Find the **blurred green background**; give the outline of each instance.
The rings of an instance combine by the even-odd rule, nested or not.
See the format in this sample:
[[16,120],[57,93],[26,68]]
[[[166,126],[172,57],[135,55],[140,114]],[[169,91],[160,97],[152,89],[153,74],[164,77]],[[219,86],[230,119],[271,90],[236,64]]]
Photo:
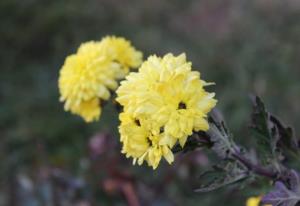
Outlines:
[[252,141],[251,136],[247,131],[251,109],[249,101],[249,94],[257,94],[263,98],[270,111],[279,116],[287,123],[295,127],[299,134],[300,108],[300,0],[225,0],[175,0],[171,1],[151,0],[78,0],[62,1],[40,0],[0,0],[0,64],[1,68],[0,79],[0,206],[32,206],[73,205],[78,206],[101,205],[153,205],[157,206],[182,205],[190,206],[197,205],[207,206],[222,205],[243,206],[248,196],[263,194],[268,188],[268,183],[253,183],[241,189],[228,187],[215,192],[204,194],[193,193],[193,189],[197,188],[197,177],[212,164],[201,150],[178,156],[174,164],[170,166],[164,163],[155,171],[147,167],[132,166],[131,162],[121,154],[117,128],[118,122],[117,114],[112,106],[108,105],[99,122],[88,125],[79,118],[63,111],[63,105],[58,101],[59,97],[57,85],[58,74],[66,56],[74,52],[81,42],[92,40],[97,40],[108,34],[123,36],[131,40],[134,46],[144,52],[145,59],[150,54],[164,55],[169,52],[177,54],[184,52],[205,80],[214,82],[217,84],[209,89],[217,94],[218,104],[238,142],[249,145]]

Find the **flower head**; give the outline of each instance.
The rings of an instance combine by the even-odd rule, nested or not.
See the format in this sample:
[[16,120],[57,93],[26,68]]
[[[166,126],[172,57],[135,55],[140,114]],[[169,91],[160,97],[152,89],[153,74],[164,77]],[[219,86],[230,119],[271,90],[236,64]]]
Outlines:
[[[84,43],[78,48],[77,53],[71,55],[67,57],[63,66],[60,71],[59,82],[60,100],[65,102],[64,109],[80,116],[87,122],[98,120],[101,113],[101,101],[110,99],[110,90],[114,90],[118,87],[117,79],[124,75],[124,66],[127,70],[130,68],[138,65],[141,59],[137,60],[137,55],[133,52],[125,54],[129,60],[131,58],[135,60],[134,63],[130,61],[121,60],[122,58],[119,47],[122,47],[113,42],[109,43],[106,39],[112,38],[115,41],[119,41],[118,38],[127,43],[126,39],[114,37],[107,37],[100,41],[92,41]],[[128,43],[130,47],[126,50],[138,52]],[[123,51],[126,51],[125,46],[123,46]]]
[[138,72],[130,73],[126,78],[116,92],[118,96],[116,100],[123,106],[124,111],[120,116],[121,124],[119,128],[123,145],[123,152],[127,157],[131,157],[140,164],[145,160],[155,169],[163,156],[170,164],[174,158],[171,150],[178,140],[183,147],[188,136],[199,130],[206,131],[209,127],[206,118],[207,114],[216,104],[213,93],[209,93],[204,90],[204,86],[209,85],[200,78],[200,73],[191,70],[191,63],[187,62],[184,54],[176,57],[171,54],[167,54],[162,58],[151,56],[141,66]]
[[119,72],[119,78],[124,78],[124,76],[128,73],[130,68],[137,68],[141,65],[142,61],[142,52],[138,51],[132,46],[130,41],[126,40],[125,38],[112,36],[106,36],[108,37],[104,37],[101,41],[102,46],[108,56],[110,56],[113,60],[114,61],[118,62],[122,67],[122,72]]
[[161,141],[163,139],[164,133],[154,122],[148,122],[145,118],[138,119],[134,118],[131,114],[124,112],[120,114],[121,124],[119,128],[121,136],[121,141],[123,145],[122,153],[126,153],[126,157],[132,157],[134,165],[137,161],[140,166],[145,160],[154,170],[158,165],[163,156],[169,163],[172,163],[174,159],[173,153],[171,151],[170,146],[166,144],[162,144]]
[[134,118],[144,118],[155,122],[163,128],[165,133],[164,141],[170,143],[178,140],[182,147],[185,144],[187,137],[195,131],[206,131],[209,127],[206,117],[208,112],[215,106],[216,102],[214,98],[214,93],[207,93],[203,87],[209,84],[200,79],[200,73],[196,71],[191,71],[191,63],[186,61],[185,53],[176,57],[171,54],[167,54],[162,58],[151,56],[141,66],[138,72],[129,74],[121,84],[117,91],[118,96],[117,101],[124,107],[124,111],[132,114]]

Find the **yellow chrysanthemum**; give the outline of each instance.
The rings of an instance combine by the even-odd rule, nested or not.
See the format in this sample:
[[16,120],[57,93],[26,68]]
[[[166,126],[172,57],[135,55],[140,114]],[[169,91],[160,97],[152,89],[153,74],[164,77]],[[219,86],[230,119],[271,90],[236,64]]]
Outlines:
[[[256,196],[258,197],[251,197],[247,199],[246,206],[259,206],[261,201],[261,196]],[[270,205],[263,205],[266,206],[272,206]]]
[[134,118],[131,114],[124,112],[120,114],[121,124],[119,128],[121,136],[121,141],[123,145],[122,153],[126,153],[126,157],[133,157],[133,164],[137,161],[140,166],[144,160],[148,163],[148,165],[153,167],[153,169],[157,168],[158,164],[163,156],[170,164],[174,161],[174,156],[170,149],[169,145],[165,144],[161,144],[161,138],[165,135],[155,123],[156,122],[149,122],[145,119],[138,119]]
[[216,102],[214,98],[214,93],[209,93],[204,90],[204,86],[209,85],[200,79],[200,72],[191,70],[191,63],[186,61],[185,53],[176,57],[171,54],[168,54],[161,58],[154,56],[149,57],[140,67],[139,72],[129,74],[121,84],[117,91],[118,96],[117,101],[124,107],[124,111],[132,114],[134,118],[145,118],[155,122],[163,127],[165,133],[164,142],[170,145],[175,141],[179,140],[182,147],[185,144],[187,137],[195,131],[206,131],[209,127],[206,117],[208,112],[215,106]]
[[101,109],[99,105],[101,100],[107,100],[110,96],[109,89],[116,89],[117,83],[115,80],[115,72],[119,69],[119,65],[103,54],[101,47],[99,42],[87,42],[80,46],[77,53],[69,56],[66,60],[60,72],[59,83],[60,94],[61,94],[60,100],[65,102],[65,110],[70,111],[83,117],[88,122],[98,119],[101,113]]
[[122,72],[119,72],[118,75],[119,78],[124,78],[125,75],[129,72],[129,68],[137,68],[141,65],[142,61],[142,52],[138,51],[132,46],[130,41],[126,40],[125,38],[112,36],[106,36],[108,37],[104,37],[101,41],[103,48],[108,56],[112,57],[113,61],[115,61],[119,63],[122,67]]
[[[101,109],[100,104],[102,100],[108,100],[110,96],[110,90],[115,90],[118,85],[116,80],[125,75],[129,68],[137,67],[140,64],[142,56],[140,52],[136,51],[124,38],[110,37],[106,37],[99,41],[92,41],[84,43],[79,47],[76,54],[73,54],[67,57],[63,66],[60,72],[59,83],[59,88],[61,96],[60,100],[65,102],[65,110],[70,111],[75,114],[82,116],[87,123],[98,119],[101,113]],[[123,51],[127,54],[122,54]]]

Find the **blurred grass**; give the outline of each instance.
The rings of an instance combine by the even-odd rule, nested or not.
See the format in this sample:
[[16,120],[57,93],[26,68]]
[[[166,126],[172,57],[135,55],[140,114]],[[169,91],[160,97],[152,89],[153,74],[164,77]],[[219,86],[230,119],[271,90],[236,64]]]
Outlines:
[[[269,109],[288,123],[294,126],[299,134],[298,124],[300,117],[300,83],[299,79],[300,75],[300,38],[300,5],[297,0],[277,1],[264,0],[244,1],[233,0],[227,1],[200,1],[192,0],[184,1],[176,0],[171,2],[155,0],[151,1],[107,0],[95,1],[89,0],[85,1],[75,0],[71,1],[29,0],[1,0],[0,5],[0,37],[1,41],[0,58],[1,73],[0,78],[0,176],[3,191],[7,185],[7,175],[13,171],[17,172],[24,169],[34,169],[44,161],[36,147],[40,144],[44,145],[49,164],[66,169],[75,175],[79,171],[78,161],[87,154],[87,139],[100,129],[111,132],[117,137],[117,114],[112,115],[113,108],[108,106],[100,122],[87,125],[81,119],[63,111],[63,106],[58,100],[57,80],[59,70],[66,56],[75,51],[81,42],[94,39],[99,39],[105,35],[112,34],[124,36],[132,41],[134,45],[145,53],[145,59],[150,53],[162,55],[168,52],[179,53],[186,52],[189,60],[193,62],[194,68],[199,69],[205,80],[216,82],[216,85],[208,89],[217,93],[218,106],[224,112],[229,125],[240,142],[251,143],[251,139],[246,131],[249,120],[250,106],[248,95],[252,93],[260,95],[265,101]],[[236,196],[234,191],[224,189],[226,195],[212,194],[194,194],[189,186],[179,181],[173,183],[167,188],[168,198],[161,197],[154,205],[179,205],[183,202],[187,205],[215,205],[221,201],[228,204],[242,205],[246,196],[254,191],[246,190]],[[148,169],[134,167],[130,169],[140,178],[144,180],[148,178],[140,175],[144,173],[158,184],[161,178],[159,174],[166,172],[162,169],[154,173]],[[109,204],[117,204],[111,199]],[[172,204],[168,200],[175,198]],[[102,202],[107,197],[101,196]],[[123,202],[122,198],[115,202]]]

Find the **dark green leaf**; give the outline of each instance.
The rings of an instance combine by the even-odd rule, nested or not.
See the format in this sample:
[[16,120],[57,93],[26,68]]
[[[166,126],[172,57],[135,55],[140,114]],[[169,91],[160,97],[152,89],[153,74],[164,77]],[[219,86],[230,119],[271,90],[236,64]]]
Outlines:
[[213,167],[213,170],[205,172],[200,176],[200,180],[201,184],[199,188],[194,191],[199,192],[207,192],[215,190],[220,188],[224,186],[230,185],[238,182],[246,180],[249,176],[248,170],[242,165],[239,162],[227,160],[227,161]]
[[254,97],[253,103],[252,124],[251,126],[253,130],[259,146],[260,152],[264,153],[267,156],[271,156],[275,154],[276,145],[278,141],[278,136],[274,135],[276,131],[274,131],[275,127],[272,131],[273,124],[269,121],[270,117],[269,113],[265,110],[265,107],[263,103],[259,97]]
[[257,140],[257,148],[263,159],[265,163],[275,162],[279,162],[283,160],[287,153],[290,153],[290,151],[297,153],[298,151],[298,147],[296,138],[294,137],[292,129],[290,127],[286,127],[280,120],[268,112],[265,108],[264,104],[259,97],[253,97],[253,105],[252,122],[251,127],[254,132],[254,136]]

